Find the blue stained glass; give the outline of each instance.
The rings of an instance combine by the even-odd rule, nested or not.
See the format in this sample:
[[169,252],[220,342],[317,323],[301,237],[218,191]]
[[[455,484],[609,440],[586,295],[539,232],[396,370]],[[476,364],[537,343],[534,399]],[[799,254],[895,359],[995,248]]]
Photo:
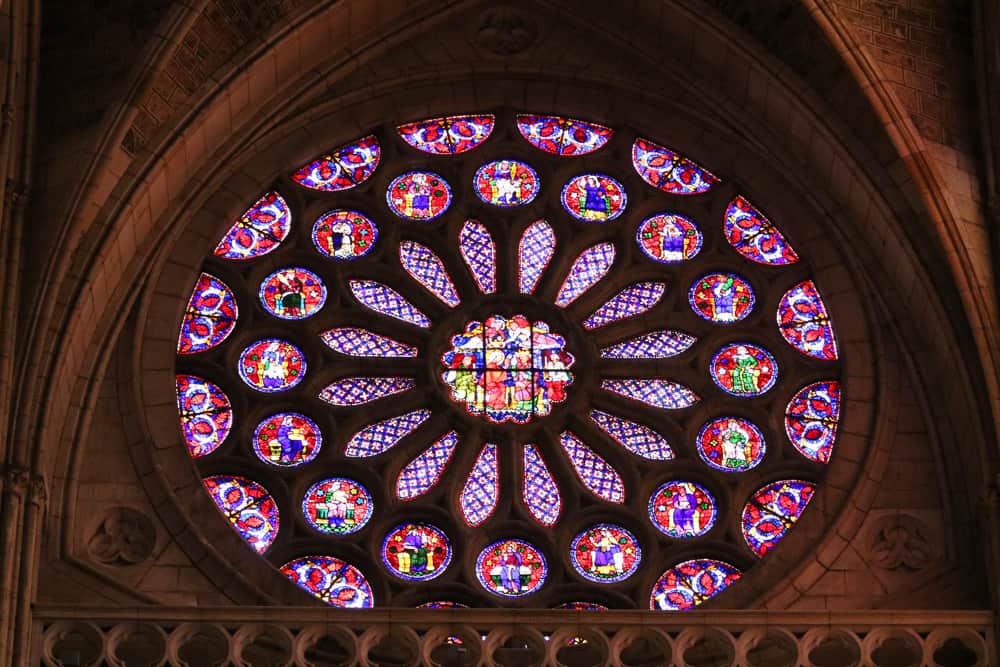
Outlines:
[[440,117],[401,125],[396,129],[401,138],[411,146],[426,153],[441,155],[450,155],[464,153],[477,147],[489,137],[494,128],[494,115],[482,114],[480,115],[463,115]]
[[741,526],[743,535],[748,545],[755,554],[762,557],[776,545],[798,519],[812,498],[815,488],[813,484],[798,480],[781,480],[767,485],[755,492],[743,509]]
[[534,445],[526,444],[523,450],[523,482],[522,493],[524,502],[534,519],[540,524],[547,527],[554,525],[558,520],[561,510],[561,497],[557,484],[537,449]]
[[655,407],[666,409],[680,409],[688,407],[701,400],[696,393],[687,387],[675,382],[657,378],[652,379],[606,379],[601,382],[601,388]]
[[238,316],[237,304],[231,289],[216,277],[202,272],[189,300],[181,327],[177,348],[179,354],[188,355],[208,350],[222,343],[233,332]]
[[417,606],[417,608],[428,609],[445,609],[468,608],[468,605],[452,601],[438,600],[439,601],[434,601],[423,603]]
[[577,437],[568,431],[560,434],[560,444],[571,462],[582,483],[593,493],[599,497],[611,503],[623,503],[625,499],[624,483],[616,470]]
[[371,608],[375,603],[370,585],[364,576],[357,568],[335,557],[317,555],[298,558],[283,565],[279,570],[297,585],[331,606],[343,608]]
[[404,241],[399,244],[399,253],[401,262],[405,270],[418,282],[447,305],[453,307],[460,303],[460,299],[453,283],[441,259],[427,247],[413,241]]
[[374,135],[369,135],[354,143],[342,146],[300,168],[291,176],[296,183],[310,189],[322,191],[339,191],[352,188],[367,180],[374,172],[380,160],[380,146]]
[[191,457],[196,458],[208,455],[217,449],[230,433],[233,421],[231,402],[224,392],[216,385],[200,377],[182,374],[176,376],[176,389],[178,409],[185,440]]
[[351,280],[349,283],[352,293],[361,304],[379,313],[414,325],[423,328],[428,328],[432,325],[428,317],[393,289],[381,283],[369,280]]
[[659,330],[650,332],[601,349],[601,358],[622,359],[660,359],[672,357],[680,354],[690,348],[698,338],[682,332],[670,330]]
[[626,449],[636,455],[651,460],[672,460],[675,455],[665,437],[650,428],[632,421],[594,409],[590,414],[593,421],[607,434]]
[[590,173],[579,175],[566,183],[561,192],[561,201],[564,208],[570,215],[581,221],[601,223],[611,221],[622,215],[627,203],[627,194],[620,182],[604,174]]
[[807,356],[831,362],[839,357],[831,320],[813,280],[805,280],[785,293],[779,303],[777,314],[777,321],[780,332],[788,343]]
[[415,386],[415,381],[409,378],[401,377],[346,377],[326,386],[318,396],[322,400],[335,406],[356,406],[407,391]]
[[693,283],[688,296],[690,306],[699,317],[717,324],[729,324],[742,320],[748,316],[752,310],[755,302],[755,292],[749,283],[737,274],[726,272],[706,274]]
[[292,215],[285,200],[274,190],[263,196],[234,223],[214,251],[215,256],[233,260],[244,260],[262,256],[272,252],[286,237],[291,227]]
[[828,463],[831,457],[839,420],[841,399],[841,384],[833,379],[808,385],[797,392],[787,406],[785,416],[785,428],[790,441],[801,454],[811,460],[824,464]]
[[639,175],[652,186],[669,193],[680,195],[692,195],[706,192],[719,182],[718,178],[692,161],[669,149],[639,137],[633,145],[632,158],[633,165]]
[[605,146],[614,133],[612,129],[595,123],[557,116],[546,115],[518,114],[516,118],[518,130],[525,139],[538,149],[552,154],[564,156],[578,156],[591,153]]
[[693,258],[700,251],[703,244],[703,237],[696,224],[690,219],[680,214],[656,214],[644,220],[638,228],[636,237],[639,247],[649,258],[661,263],[677,263]]
[[361,328],[353,327],[341,327],[328,330],[321,334],[321,339],[332,349],[337,352],[348,356],[370,358],[416,358],[418,348]]
[[519,262],[519,285],[521,294],[529,294],[533,293],[542,274],[554,254],[556,242],[555,234],[551,226],[545,220],[538,220],[530,225],[523,234],[520,241],[518,250]]
[[595,525],[576,535],[570,546],[570,560],[575,570],[586,579],[598,583],[614,583],[625,580],[635,573],[641,563],[641,548],[637,539],[631,532],[620,526],[603,523]]
[[584,321],[583,326],[587,329],[595,329],[620,320],[636,316],[648,310],[657,304],[663,298],[666,288],[666,284],[661,282],[640,282],[627,287],[600,307]]
[[279,514],[277,505],[267,490],[258,483],[243,477],[224,475],[209,476],[203,480],[205,487],[220,510],[243,539],[259,553],[266,551],[276,538],[279,527]]
[[497,464],[497,448],[495,444],[487,443],[482,448],[464,484],[460,498],[460,505],[467,524],[472,527],[482,524],[492,513],[497,505],[499,493],[499,474]]
[[387,190],[386,197],[388,206],[395,214],[404,219],[421,222],[427,222],[440,216],[448,209],[452,201],[452,192],[449,184],[440,176],[432,172],[412,171],[403,174],[392,181]]
[[474,189],[479,199],[485,203],[504,208],[523,206],[534,200],[540,188],[540,181],[536,171],[527,164],[516,160],[504,159],[489,162],[481,166],[475,173],[473,183]]
[[736,196],[730,203],[726,211],[724,229],[727,240],[734,249],[746,258],[758,263],[770,265],[788,265],[798,261],[799,257],[780,231],[757,209],[744,197]]
[[480,290],[485,294],[493,294],[496,290],[496,248],[495,243],[486,226],[476,220],[469,220],[463,226],[459,237],[461,254]]
[[398,476],[396,484],[396,497],[406,501],[415,498],[427,492],[437,484],[445,468],[449,462],[459,441],[458,435],[454,430],[443,436],[405,466]]
[[601,243],[588,248],[577,257],[557,295],[555,302],[557,306],[566,307],[594,285],[608,273],[615,259],[615,246],[611,243]]
[[368,426],[354,435],[347,444],[345,450],[345,456],[352,458],[363,458],[375,456],[392,448],[401,440],[415,430],[430,417],[430,410],[416,410],[411,412],[384,420]]
[[741,577],[741,572],[733,566],[723,562],[709,559],[696,559],[680,563],[663,574],[654,586],[650,600],[650,610],[673,611],[689,610],[706,601],[734,583]]

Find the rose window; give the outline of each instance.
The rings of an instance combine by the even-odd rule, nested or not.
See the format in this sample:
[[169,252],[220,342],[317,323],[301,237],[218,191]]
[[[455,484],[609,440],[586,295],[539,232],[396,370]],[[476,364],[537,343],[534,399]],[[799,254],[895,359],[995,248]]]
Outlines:
[[288,169],[223,235],[192,290],[178,340],[176,389],[183,440],[222,514],[246,542],[298,586],[334,606],[485,606],[511,603],[582,609],[645,607],[661,610],[691,609],[737,583],[744,572],[778,545],[807,507],[834,452],[841,406],[839,353],[831,319],[804,254],[738,187],[652,137],[567,117],[502,113],[443,117],[384,127]]

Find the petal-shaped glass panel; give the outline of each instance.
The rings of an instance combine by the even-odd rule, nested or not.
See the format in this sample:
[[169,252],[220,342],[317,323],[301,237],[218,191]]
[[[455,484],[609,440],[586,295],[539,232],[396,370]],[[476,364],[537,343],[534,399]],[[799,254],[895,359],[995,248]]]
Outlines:
[[231,402],[224,392],[215,384],[197,376],[178,374],[176,378],[176,393],[181,425],[190,456],[194,458],[205,456],[216,450],[229,435],[233,421]]
[[742,574],[736,567],[720,561],[708,559],[696,559],[680,563],[663,574],[654,586],[650,600],[650,610],[674,611],[689,610],[701,604],[736,582]]
[[760,464],[766,451],[765,439],[759,428],[748,420],[738,417],[719,417],[710,421],[703,426],[698,435],[696,445],[699,455],[706,464],[715,469],[725,472],[742,472],[753,468]]
[[301,350],[289,342],[278,339],[262,339],[251,344],[240,354],[238,370],[240,376],[247,385],[258,391],[266,393],[274,393],[292,389],[302,381],[306,372],[306,360]]
[[460,498],[460,505],[467,524],[472,527],[482,524],[492,513],[497,505],[499,494],[499,476],[497,456],[497,445],[488,443],[483,446],[463,487]]
[[575,536],[571,544],[570,557],[574,569],[584,578],[597,583],[614,583],[625,580],[634,574],[641,561],[641,548],[637,539],[629,530],[617,525],[602,523],[591,527]]
[[397,526],[388,532],[382,544],[381,553],[383,564],[390,573],[401,579],[412,581],[424,581],[434,579],[443,573],[451,562],[453,551],[451,543],[443,531],[435,526],[425,523],[407,523]]
[[318,275],[304,268],[290,267],[272,273],[263,280],[259,289],[259,297],[264,308],[272,315],[280,319],[293,320],[305,319],[317,313],[325,303],[327,295],[327,289]]
[[718,514],[718,507],[714,496],[702,485],[691,481],[673,480],[662,484],[651,496],[648,508],[648,514],[651,522],[658,530],[669,537],[680,539],[698,537],[707,533],[715,524]]
[[690,218],[676,214],[658,214],[644,220],[638,228],[636,236],[638,245],[649,258],[661,263],[677,263],[693,258],[701,249],[703,242],[702,232]]
[[554,254],[556,242],[555,234],[551,226],[545,220],[538,220],[530,225],[523,234],[520,240],[518,249],[519,267],[519,285],[521,294],[529,294],[533,293],[542,274]]
[[589,248],[582,252],[573,263],[566,278],[557,295],[555,300],[556,306],[565,307],[569,305],[606,275],[612,266],[616,254],[614,244],[610,243],[600,243]]
[[259,553],[263,553],[270,547],[277,535],[279,527],[279,514],[277,505],[267,490],[258,483],[243,477],[224,475],[216,475],[205,478],[203,482],[210,495],[220,510],[243,539]]
[[603,147],[613,135],[613,130],[598,124],[559,116],[545,115],[518,114],[516,120],[518,129],[522,136],[538,149],[552,154],[564,156],[577,156],[591,153]]
[[459,238],[459,245],[461,254],[480,290],[485,294],[493,294],[496,290],[496,248],[495,243],[486,226],[476,220],[469,220],[463,225]]
[[428,328],[432,325],[430,319],[395,290],[379,282],[368,280],[350,280],[349,285],[352,293],[361,304],[385,316],[397,319],[421,328]]
[[561,193],[561,201],[564,209],[573,217],[580,221],[602,223],[611,221],[617,218],[624,212],[627,202],[627,195],[623,186],[619,181],[605,174],[595,173],[586,173],[575,177],[565,184]]
[[627,287],[602,305],[583,322],[583,326],[587,329],[595,329],[612,323],[621,320],[636,316],[648,310],[657,304],[665,294],[666,284],[662,282],[640,282]]
[[343,378],[327,386],[319,395],[319,399],[336,406],[352,406],[361,405],[410,390],[415,386],[415,382],[412,378],[400,377],[369,377],[361,376]]
[[785,535],[790,527],[796,522],[811,499],[815,489],[813,484],[799,480],[781,480],[769,484],[760,489],[753,495],[745,506],[742,513],[742,533],[748,545],[755,554],[762,557],[772,549]]
[[690,306],[699,317],[717,324],[730,324],[741,320],[749,315],[755,302],[755,294],[749,283],[737,274],[726,272],[706,274],[693,283],[688,296]]
[[633,454],[649,460],[670,460],[676,457],[666,438],[647,426],[604,412],[594,409],[590,414],[592,420],[609,436]]
[[654,187],[669,193],[681,195],[692,195],[706,192],[719,182],[719,178],[694,162],[665,147],[644,139],[638,138],[633,145],[632,154],[633,166],[639,175],[648,183]]
[[338,327],[322,333],[321,337],[325,344],[338,353],[353,357],[374,358],[415,358],[417,354],[417,348],[359,327]]
[[265,255],[276,249],[286,237],[291,227],[292,218],[290,209],[284,199],[274,190],[263,196],[235,222],[213,251],[215,256],[233,260],[247,260]]
[[452,201],[452,192],[449,184],[438,174],[427,171],[410,171],[399,176],[390,183],[386,193],[387,203],[392,212],[403,219],[421,222],[427,222],[440,216],[448,209]]
[[306,492],[302,502],[302,512],[307,523],[315,530],[322,534],[340,536],[358,532],[366,525],[373,513],[373,503],[371,493],[362,485],[354,480],[340,477],[333,477],[320,480],[311,486]]
[[523,479],[522,494],[524,502],[532,516],[542,526],[549,527],[557,523],[561,510],[561,497],[557,484],[537,449],[534,445],[526,444],[523,450]]
[[411,412],[381,421],[366,427],[354,435],[347,444],[345,450],[345,456],[352,458],[364,458],[378,455],[394,447],[398,442],[418,428],[425,421],[430,417],[430,410],[416,410]]
[[683,332],[671,330],[659,330],[644,334],[601,349],[601,357],[613,359],[662,359],[672,357],[680,354],[689,348],[696,342],[697,338]]
[[285,564],[280,568],[282,573],[297,585],[331,606],[343,608],[371,608],[375,603],[370,585],[362,573],[355,567],[337,558],[330,556],[315,555],[298,558]]
[[458,434],[454,431],[450,431],[436,441],[423,452],[407,464],[398,475],[396,482],[396,497],[403,500],[410,500],[424,494],[436,486],[451,458],[459,441]]
[[372,220],[358,211],[343,209],[337,209],[326,212],[317,219],[312,230],[312,241],[318,252],[329,258],[337,260],[355,260],[368,254],[373,248],[378,237],[378,228]]
[[417,281],[448,306],[453,307],[458,305],[460,301],[457,291],[442,261],[435,253],[425,246],[412,241],[404,241],[399,244],[399,256],[404,269]]
[[811,460],[825,464],[830,460],[839,422],[841,399],[841,387],[839,381],[828,380],[808,385],[797,392],[786,408],[785,427],[789,439],[800,453]]
[[342,146],[303,166],[292,175],[292,179],[301,186],[318,191],[340,191],[352,188],[362,183],[371,177],[379,163],[380,157],[380,145],[374,135],[369,135],[353,143]]
[[312,461],[318,454],[322,445],[322,434],[316,423],[302,414],[290,412],[280,412],[265,419],[258,424],[253,435],[253,451],[258,458],[268,464],[283,467],[295,467]]
[[476,562],[476,576],[482,586],[491,593],[501,597],[512,598],[525,596],[535,592],[544,585],[547,578],[547,563],[545,557],[536,547],[522,540],[510,539],[489,544],[479,555]]
[[770,265],[785,265],[797,262],[799,257],[781,232],[764,215],[742,196],[736,196],[729,204],[725,216],[724,231],[728,242],[735,250],[748,259],[758,263]]
[[623,378],[619,379],[604,379],[601,383],[601,388],[628,398],[645,403],[654,407],[666,409],[682,409],[692,405],[700,400],[699,396],[689,388],[681,384],[669,380],[658,378]]
[[624,484],[618,472],[601,457],[572,433],[565,431],[559,437],[560,444],[572,464],[582,483],[595,495],[611,503],[623,503],[625,499]]
[[213,348],[223,342],[234,329],[238,316],[238,308],[232,290],[219,279],[207,273],[202,273],[197,282],[188,303],[181,326],[177,349],[178,354],[193,354]]
[[473,187],[479,199],[487,204],[503,208],[511,208],[525,205],[536,199],[540,186],[540,180],[536,171],[525,162],[509,159],[490,161],[482,166],[474,174]]
[[406,124],[398,126],[397,131],[402,139],[411,146],[423,152],[438,155],[448,155],[464,153],[477,147],[489,137],[494,128],[495,120],[493,115],[487,114],[478,115],[461,115],[440,117]]
[[778,304],[777,321],[779,330],[788,343],[807,356],[823,360],[837,360],[838,350],[832,324],[822,299],[813,281],[806,280],[787,291]]
[[774,386],[778,376],[778,365],[772,354],[762,347],[751,343],[739,342],[729,344],[720,349],[712,358],[709,369],[713,380],[718,387],[728,394],[740,397],[754,397],[764,394]]

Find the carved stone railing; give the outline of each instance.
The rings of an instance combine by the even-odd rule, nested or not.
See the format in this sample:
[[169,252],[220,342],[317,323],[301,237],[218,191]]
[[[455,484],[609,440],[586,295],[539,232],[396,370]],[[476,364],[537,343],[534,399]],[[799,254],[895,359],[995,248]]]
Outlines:
[[77,606],[45,606],[35,608],[34,665],[62,666],[109,665],[189,665],[308,666],[353,665],[368,667],[395,665],[486,666],[589,666],[766,667],[913,666],[969,667],[996,665],[992,612],[973,611],[893,611],[807,612],[721,611],[666,613],[637,611],[591,612],[482,609],[444,610],[384,609],[361,611],[288,607],[172,607],[88,608]]

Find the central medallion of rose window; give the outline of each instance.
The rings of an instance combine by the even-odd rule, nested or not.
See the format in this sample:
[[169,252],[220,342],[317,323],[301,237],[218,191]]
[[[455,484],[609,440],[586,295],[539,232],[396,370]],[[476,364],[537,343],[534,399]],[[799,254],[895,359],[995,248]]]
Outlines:
[[505,316],[495,314],[482,321],[469,322],[463,331],[450,338],[451,348],[442,357],[443,371],[442,378],[449,387],[451,398],[464,406],[470,414],[480,416],[497,423],[507,422],[526,423],[533,417],[549,415],[554,405],[565,400],[567,386],[573,382],[574,356],[566,351],[564,337],[552,332],[548,324],[542,321],[532,322],[523,315]]

